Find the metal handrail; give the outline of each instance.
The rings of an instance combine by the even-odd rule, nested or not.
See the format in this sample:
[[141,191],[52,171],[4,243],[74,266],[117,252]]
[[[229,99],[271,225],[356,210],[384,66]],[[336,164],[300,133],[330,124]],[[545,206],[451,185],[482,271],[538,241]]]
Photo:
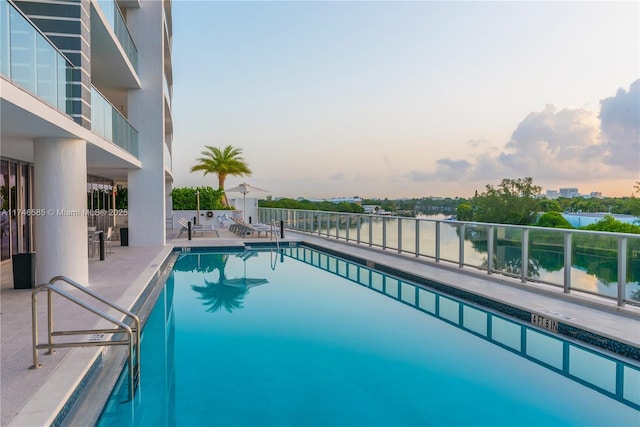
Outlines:
[[[32,320],[33,364],[30,369],[40,368],[38,350],[45,349],[49,350],[46,354],[53,354],[55,348],[85,347],[100,346],[128,345],[130,399],[133,399],[136,387],[140,379],[140,321],[137,315],[121,307],[74,281],[64,276],[56,276],[47,283],[35,287],[32,292]],[[113,329],[94,329],[54,331],[53,326],[53,314],[52,293],[55,293],[78,305],[117,326]],[[55,282],[63,282],[79,290],[130,318],[134,324],[133,328],[92,305],[58,287]],[[56,344],[52,341],[54,336],[79,335],[87,335],[97,333],[108,334],[127,333],[128,340],[92,341],[84,341],[60,343]],[[39,293],[47,289],[47,309],[48,321],[47,334],[48,340],[47,344],[39,344],[38,339],[38,317],[37,298]]]
[[[275,220],[271,220],[271,234],[272,240],[274,237],[274,229],[278,230],[277,229],[276,221]],[[277,249],[280,250],[279,242],[277,233],[275,233],[275,238]]]
[[[275,270],[277,263],[277,256],[275,259],[273,256],[273,251],[270,252],[271,258],[270,263],[271,269],[275,271]],[[275,220],[271,220],[270,224],[271,226],[271,238],[274,239],[274,228],[277,232],[277,227],[276,222]],[[277,233],[275,233],[275,238],[277,250],[277,253],[280,254],[281,252]]]

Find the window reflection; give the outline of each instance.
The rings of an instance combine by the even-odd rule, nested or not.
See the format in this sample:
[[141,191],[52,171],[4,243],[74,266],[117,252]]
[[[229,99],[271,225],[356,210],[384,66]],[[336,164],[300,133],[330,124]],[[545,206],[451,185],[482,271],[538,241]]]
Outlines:
[[0,260],[7,260],[14,254],[33,251],[32,239],[32,219],[24,213],[26,209],[31,207],[31,186],[32,166],[30,165],[2,158],[0,162],[0,202],[1,206],[0,219]]

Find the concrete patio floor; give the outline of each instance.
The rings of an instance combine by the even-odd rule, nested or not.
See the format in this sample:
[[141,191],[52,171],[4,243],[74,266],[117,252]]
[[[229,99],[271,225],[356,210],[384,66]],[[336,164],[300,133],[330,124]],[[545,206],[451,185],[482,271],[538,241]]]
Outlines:
[[[31,291],[14,289],[10,261],[1,265],[0,321],[1,325],[1,404],[0,426],[48,426],[102,349],[96,348],[59,349],[53,356],[40,356],[41,369],[28,370],[32,363],[31,336]],[[545,315],[556,313],[570,319],[576,326],[640,348],[640,308],[631,306],[620,309],[612,302],[589,295],[565,294],[546,285],[522,285],[516,280],[495,275],[488,276],[472,269],[459,270],[452,267],[353,244],[287,231],[285,241],[305,241],[331,250],[345,252],[381,265],[388,266],[491,298],[498,301]],[[209,234],[188,240],[185,232],[178,238],[179,230],[167,230],[167,247],[121,247],[118,242],[113,242],[113,253],[102,262],[95,258],[89,260],[90,288],[125,308],[130,308],[174,247],[239,246],[255,241],[266,242],[270,237],[241,238],[222,228],[219,238]],[[94,316],[59,298],[54,298],[56,329],[77,329],[95,325],[99,322]],[[46,327],[45,298],[40,299],[41,331]]]

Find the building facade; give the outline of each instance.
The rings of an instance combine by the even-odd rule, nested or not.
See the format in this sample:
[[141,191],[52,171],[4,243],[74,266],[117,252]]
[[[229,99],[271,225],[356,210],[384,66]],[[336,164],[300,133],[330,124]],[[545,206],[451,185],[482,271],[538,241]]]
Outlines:
[[560,197],[569,198],[578,197],[580,194],[577,188],[560,188],[559,191],[559,195]]
[[18,253],[36,252],[37,283],[47,282],[54,275],[65,275],[81,283],[88,283],[88,226],[127,228],[129,246],[160,246],[166,244],[165,220],[172,183],[171,160],[173,127],[171,105],[173,79],[171,55],[172,24],[171,1],[117,0],[0,0],[0,172],[2,215],[1,255],[3,261]]

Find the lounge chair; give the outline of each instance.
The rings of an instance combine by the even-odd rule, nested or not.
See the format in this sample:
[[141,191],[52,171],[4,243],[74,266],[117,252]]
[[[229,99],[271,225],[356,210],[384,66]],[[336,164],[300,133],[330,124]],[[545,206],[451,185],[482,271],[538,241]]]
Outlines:
[[[203,225],[196,225],[192,224],[191,229],[193,233],[200,232],[202,236],[206,232],[214,232],[220,238],[219,232],[215,229],[213,225],[209,224]],[[179,238],[183,232],[188,231],[188,222],[185,218],[181,218],[177,221],[182,227],[178,235]]]
[[273,233],[273,229],[271,226],[264,224],[251,224],[247,223],[242,220],[235,218],[231,219],[235,222],[229,228],[229,230],[240,236],[244,237],[248,234],[255,233],[260,237],[260,233],[264,232],[266,236],[267,233]]

